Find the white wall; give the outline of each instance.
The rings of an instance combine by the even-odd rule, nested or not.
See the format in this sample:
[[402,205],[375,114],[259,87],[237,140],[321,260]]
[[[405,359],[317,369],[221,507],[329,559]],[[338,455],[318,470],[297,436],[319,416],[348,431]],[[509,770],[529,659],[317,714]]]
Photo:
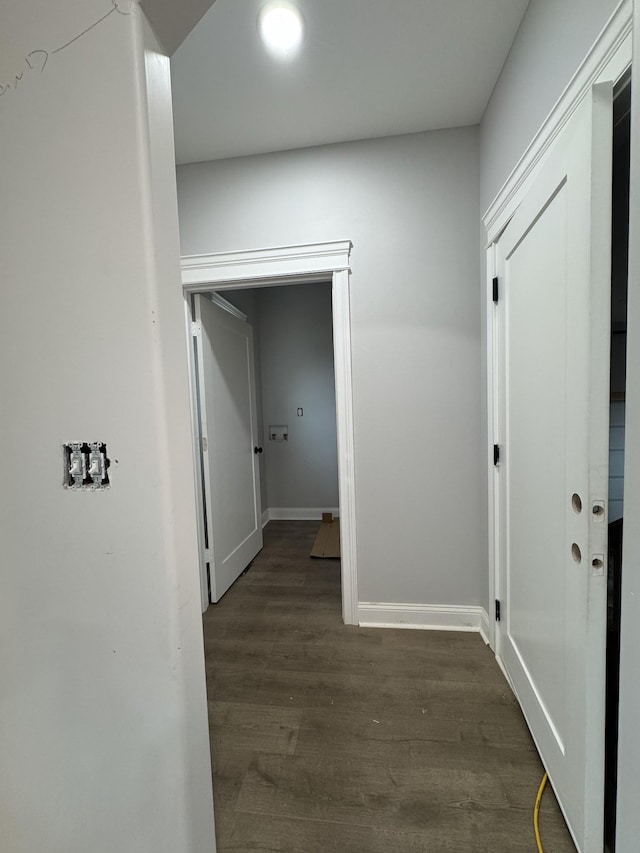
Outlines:
[[182,0],[178,3],[173,0],[140,0],[141,7],[165,48],[167,55],[172,55],[200,19],[213,4],[214,0]]
[[344,239],[352,239],[352,318],[359,597],[363,601],[477,605],[486,597],[486,518],[482,510],[485,470],[481,451],[480,310],[478,259],[478,130],[468,128],[178,167],[181,240],[184,255]]
[[[153,41],[136,7],[122,0],[116,9],[102,0],[24,0],[0,7],[0,81],[21,80],[0,97],[0,160],[2,291],[0,313],[0,429],[3,451],[0,523],[2,594],[0,598],[0,756],[0,834],[3,853],[150,853],[214,850],[192,475],[182,461],[190,439],[182,301],[180,286],[167,60],[142,46]],[[62,442],[73,439],[106,441],[112,460],[112,489],[102,493],[65,492],[62,487]],[[52,53],[106,13],[115,10],[102,23],[58,53]]]
[[482,211],[486,210],[515,166],[618,4],[618,0],[531,0],[486,110],[481,125],[481,179],[480,202]]
[[[261,289],[258,293],[260,325],[260,348],[264,443],[268,508],[318,508],[327,510],[338,507],[338,469],[332,327],[331,283]],[[270,441],[268,429],[270,424],[287,424],[290,436],[286,442]],[[298,407],[303,408],[303,417],[296,416]]]

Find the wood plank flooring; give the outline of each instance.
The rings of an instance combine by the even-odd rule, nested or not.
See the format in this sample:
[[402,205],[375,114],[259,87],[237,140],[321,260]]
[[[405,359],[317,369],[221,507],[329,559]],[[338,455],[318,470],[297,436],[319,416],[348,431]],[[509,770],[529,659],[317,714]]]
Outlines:
[[[487,851],[494,853],[536,853],[531,812],[543,770],[518,706],[491,653],[477,634],[346,627],[341,620],[339,560],[312,560],[309,555],[318,526],[311,522],[271,522],[265,529],[265,546],[248,571],[204,617],[205,644],[218,853],[395,853]],[[576,852],[549,786],[543,798],[540,824],[546,853]]]

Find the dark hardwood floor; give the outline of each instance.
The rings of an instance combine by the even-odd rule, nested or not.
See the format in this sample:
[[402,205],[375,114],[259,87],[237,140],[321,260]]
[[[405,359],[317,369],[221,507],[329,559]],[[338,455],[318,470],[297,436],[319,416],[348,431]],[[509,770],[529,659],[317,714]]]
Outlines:
[[[271,522],[265,529],[265,546],[250,568],[217,605],[209,607],[204,620],[214,792],[218,853],[257,851],[272,853],[395,853],[485,851],[493,853],[536,853],[531,813],[543,769],[514,698],[491,653],[477,634],[345,627],[341,620],[339,560],[313,560],[308,557],[318,525],[306,522]],[[540,823],[546,853],[575,851],[550,786],[543,798]]]

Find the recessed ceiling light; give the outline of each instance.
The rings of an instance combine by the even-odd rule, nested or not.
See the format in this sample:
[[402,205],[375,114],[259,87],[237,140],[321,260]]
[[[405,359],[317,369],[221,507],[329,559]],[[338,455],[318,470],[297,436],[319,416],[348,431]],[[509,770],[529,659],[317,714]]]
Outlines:
[[304,24],[302,16],[295,4],[286,0],[273,0],[262,7],[259,14],[258,22],[260,35],[267,49],[274,55],[280,58],[289,58],[295,54],[301,45],[304,33]]

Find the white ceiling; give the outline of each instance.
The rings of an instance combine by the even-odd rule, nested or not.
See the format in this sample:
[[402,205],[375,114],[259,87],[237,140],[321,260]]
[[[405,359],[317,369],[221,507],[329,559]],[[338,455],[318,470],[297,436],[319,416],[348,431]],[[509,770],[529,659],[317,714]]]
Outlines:
[[479,123],[529,0],[297,0],[306,22],[306,39],[299,57],[286,64],[273,60],[262,47],[257,34],[257,14],[264,0],[217,0],[173,55],[172,68],[177,163],[183,163],[276,151],[321,144],[468,125]]

